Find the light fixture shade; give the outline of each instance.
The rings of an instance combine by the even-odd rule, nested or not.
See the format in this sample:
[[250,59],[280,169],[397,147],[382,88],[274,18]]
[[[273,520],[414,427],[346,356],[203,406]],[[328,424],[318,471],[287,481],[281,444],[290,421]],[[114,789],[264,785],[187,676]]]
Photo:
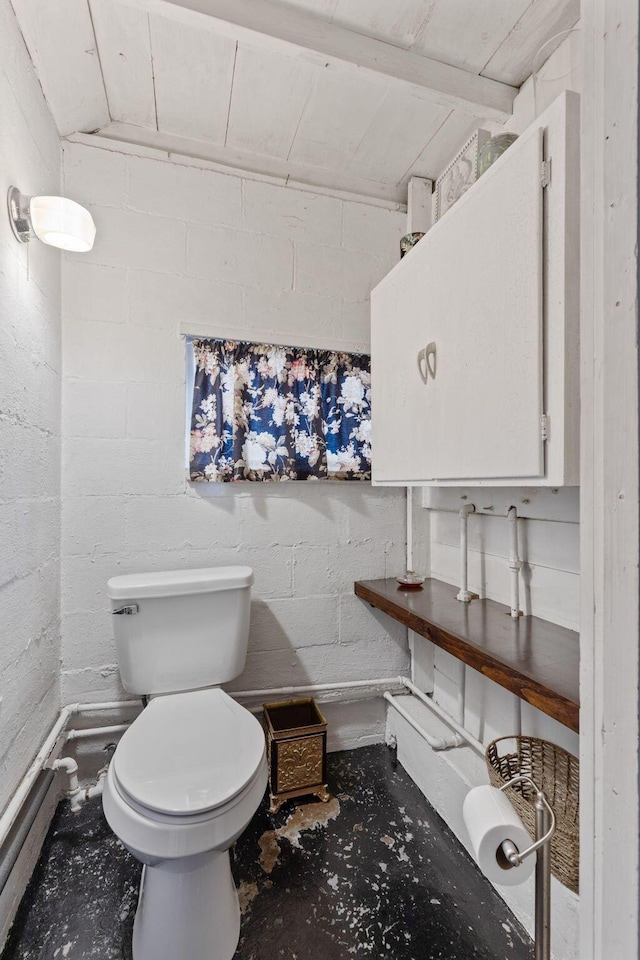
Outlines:
[[43,242],[61,249],[76,252],[87,252],[92,249],[96,233],[95,225],[90,213],[78,203],[67,198],[52,196],[31,197],[29,206],[31,223],[34,234]]

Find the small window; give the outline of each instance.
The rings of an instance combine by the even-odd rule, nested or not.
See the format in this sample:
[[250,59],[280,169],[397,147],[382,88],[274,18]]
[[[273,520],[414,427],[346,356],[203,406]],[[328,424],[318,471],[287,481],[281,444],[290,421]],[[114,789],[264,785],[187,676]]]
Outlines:
[[370,480],[371,463],[370,359],[368,355],[216,339],[192,339],[193,376],[187,379],[194,384],[191,410],[189,469],[192,482],[268,481],[321,479]]

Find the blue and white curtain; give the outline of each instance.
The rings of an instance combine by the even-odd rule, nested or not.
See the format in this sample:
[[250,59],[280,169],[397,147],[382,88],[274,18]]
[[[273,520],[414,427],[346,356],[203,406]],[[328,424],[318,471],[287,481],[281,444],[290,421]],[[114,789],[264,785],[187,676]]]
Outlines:
[[321,479],[371,479],[370,357],[364,355],[213,339],[193,340],[195,371],[191,432],[190,479],[195,482],[266,481]]

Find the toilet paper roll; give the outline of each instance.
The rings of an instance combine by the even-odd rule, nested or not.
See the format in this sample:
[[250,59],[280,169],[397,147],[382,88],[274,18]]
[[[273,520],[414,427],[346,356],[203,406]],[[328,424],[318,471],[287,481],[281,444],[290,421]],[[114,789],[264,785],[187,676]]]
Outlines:
[[463,816],[469,835],[475,858],[482,872],[494,883],[506,886],[518,885],[525,882],[534,871],[536,857],[532,854],[516,867],[511,866],[501,853],[501,843],[506,840],[512,841],[521,852],[532,844],[530,837],[514,808],[504,793],[489,784],[472,789],[467,795],[463,805]]

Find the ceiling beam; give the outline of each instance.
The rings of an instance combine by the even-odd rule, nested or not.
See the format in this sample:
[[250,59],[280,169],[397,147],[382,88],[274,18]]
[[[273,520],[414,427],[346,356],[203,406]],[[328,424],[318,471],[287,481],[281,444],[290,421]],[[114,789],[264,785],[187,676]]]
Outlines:
[[322,67],[336,67],[394,80],[444,106],[457,109],[480,118],[504,121],[511,115],[517,88],[411,52],[328,22],[306,12],[278,5],[266,0],[124,0],[130,4],[164,16],[179,19],[198,17],[201,25],[208,23],[215,31],[232,39],[300,58]]
[[407,196],[406,184],[386,183],[282,158],[269,157],[206,141],[194,139],[122,122],[113,122],[92,134],[71,134],[66,141],[142,156],[152,156],[189,165],[202,165],[222,173],[252,179],[258,179],[288,187],[341,196],[396,209],[406,206]]

